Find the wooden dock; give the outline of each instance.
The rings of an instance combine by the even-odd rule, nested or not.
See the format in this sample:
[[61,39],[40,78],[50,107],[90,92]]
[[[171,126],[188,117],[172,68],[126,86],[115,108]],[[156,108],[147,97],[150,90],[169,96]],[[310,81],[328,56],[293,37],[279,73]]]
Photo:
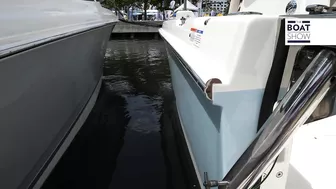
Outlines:
[[132,38],[130,39],[137,38],[143,38],[141,37],[158,39],[159,37],[159,31],[158,33],[159,28],[161,28],[163,21],[137,21],[129,22],[131,21],[120,20],[116,25],[113,30],[111,36],[111,38]]

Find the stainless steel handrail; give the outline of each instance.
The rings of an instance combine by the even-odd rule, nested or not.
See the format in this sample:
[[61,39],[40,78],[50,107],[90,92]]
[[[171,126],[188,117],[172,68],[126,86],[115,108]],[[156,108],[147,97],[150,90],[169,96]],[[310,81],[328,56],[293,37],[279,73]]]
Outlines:
[[335,68],[335,59],[336,55],[333,51],[324,49],[316,56],[291,89],[287,93],[271,115],[264,124],[257,137],[247,149],[225,177],[222,182],[225,183],[219,188],[234,189],[249,189],[259,179],[262,173],[272,161],[274,161],[284,147],[286,143],[291,137],[296,129],[300,126],[304,124],[309,117],[329,90],[330,88],[334,86]]

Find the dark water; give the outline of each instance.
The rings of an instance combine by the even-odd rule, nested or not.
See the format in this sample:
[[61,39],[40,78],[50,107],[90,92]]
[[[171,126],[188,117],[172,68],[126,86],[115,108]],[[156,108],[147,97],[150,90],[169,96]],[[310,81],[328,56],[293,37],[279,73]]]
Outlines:
[[112,91],[114,91],[125,99],[127,112],[130,119],[126,127],[126,132],[124,138],[124,144],[119,154],[115,171],[110,184],[110,188],[121,188],[127,184],[126,188],[163,188],[167,185],[164,155],[161,147],[160,122],[159,122],[162,111],[162,106],[165,94],[168,94],[171,89],[170,77],[166,54],[162,41],[153,40],[151,41],[114,41],[108,49],[106,55],[107,60],[104,72],[106,82]]
[[96,104],[84,125],[44,185],[44,189],[62,188],[66,189],[81,188],[122,189],[140,188],[153,189],[184,188],[183,178],[173,179],[174,175],[180,175],[180,173],[173,173],[172,165],[179,165],[170,161],[167,153],[161,130],[160,118],[163,111],[162,107],[164,102],[171,101],[171,86],[170,75],[165,48],[162,40],[112,40],[108,45],[105,59],[103,84]]

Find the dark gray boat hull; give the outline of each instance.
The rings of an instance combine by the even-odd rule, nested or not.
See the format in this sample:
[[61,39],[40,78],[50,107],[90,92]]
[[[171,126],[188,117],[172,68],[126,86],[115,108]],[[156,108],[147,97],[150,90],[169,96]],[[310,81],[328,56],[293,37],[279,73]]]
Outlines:
[[41,183],[41,176],[46,177],[46,169],[50,172],[52,168],[51,164],[55,164],[55,155],[59,159],[62,154],[57,151],[64,151],[72,140],[66,140],[70,133],[74,138],[74,125],[77,131],[83,122],[83,113],[88,114],[93,106],[91,101],[95,101],[99,90],[102,73],[103,58],[114,23],[54,40],[38,46],[0,59],[0,87],[1,91],[0,102],[0,188],[7,189],[32,187],[37,183]]

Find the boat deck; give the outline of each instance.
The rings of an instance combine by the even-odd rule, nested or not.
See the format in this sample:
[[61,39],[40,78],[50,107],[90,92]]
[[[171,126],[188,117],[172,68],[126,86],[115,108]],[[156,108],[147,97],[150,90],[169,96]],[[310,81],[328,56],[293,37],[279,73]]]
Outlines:
[[[335,161],[336,157],[336,151],[334,150],[336,145],[336,129],[335,124],[336,120],[336,116],[332,117],[308,124],[300,128],[294,137],[290,162],[289,172],[286,189],[328,189],[334,185],[334,178],[336,167]],[[310,162],[308,166],[306,162]]]

